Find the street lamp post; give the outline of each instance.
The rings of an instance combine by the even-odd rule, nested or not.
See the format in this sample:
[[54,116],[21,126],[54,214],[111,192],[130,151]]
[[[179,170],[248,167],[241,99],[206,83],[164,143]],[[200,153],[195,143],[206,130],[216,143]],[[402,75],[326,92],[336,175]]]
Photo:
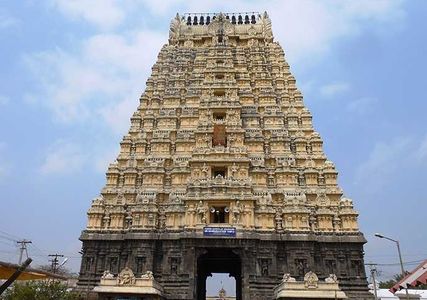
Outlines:
[[[376,237],[386,239],[395,243],[397,247],[400,264],[401,269],[402,279],[404,278],[406,274],[405,273],[400,247],[399,241],[385,236],[381,234],[377,233],[375,233],[375,235]],[[406,295],[406,299],[409,300],[409,295],[407,289],[407,285],[405,288]]]

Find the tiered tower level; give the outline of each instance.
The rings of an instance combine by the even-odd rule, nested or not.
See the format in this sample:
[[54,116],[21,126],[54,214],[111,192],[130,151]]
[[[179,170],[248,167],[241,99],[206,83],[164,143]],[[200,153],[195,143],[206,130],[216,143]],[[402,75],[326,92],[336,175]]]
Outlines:
[[[171,23],[168,43],[162,47],[136,111],[131,118],[131,128],[120,144],[121,149],[116,161],[108,167],[106,184],[99,197],[94,199],[88,213],[88,224],[81,236],[84,252],[80,277],[80,286],[95,285],[106,269],[116,274],[127,265],[138,275],[150,270],[158,282],[163,285],[168,299],[195,299],[204,287],[201,278],[207,276],[198,264],[201,256],[211,252],[232,251],[241,262],[241,268],[231,275],[241,277],[241,282],[237,284],[241,299],[268,299],[272,297],[272,287],[278,284],[285,272],[299,278],[311,269],[322,279],[335,272],[343,289],[351,299],[367,299],[363,254],[364,237],[359,231],[356,212],[350,199],[346,198],[337,183],[337,172],[333,163],[326,158],[321,137],[313,128],[311,115],[304,103],[281,47],[273,38],[271,22],[267,14],[222,14],[187,14],[174,18]],[[231,229],[231,236],[207,236],[206,227]]]

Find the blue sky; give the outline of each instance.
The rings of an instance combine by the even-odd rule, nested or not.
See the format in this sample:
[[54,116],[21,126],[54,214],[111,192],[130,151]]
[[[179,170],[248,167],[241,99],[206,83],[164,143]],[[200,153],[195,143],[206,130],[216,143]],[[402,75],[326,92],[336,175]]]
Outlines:
[[[169,24],[176,12],[269,11],[275,36],[282,46],[306,103],[314,117],[314,125],[324,140],[326,154],[336,165],[340,174],[339,181],[347,196],[353,199],[360,216],[360,225],[368,240],[365,250],[367,262],[393,264],[397,262],[394,244],[373,237],[373,232],[381,232],[400,240],[405,261],[412,262],[427,258],[427,237],[425,231],[425,214],[427,207],[423,187],[427,179],[427,129],[425,125],[427,52],[426,27],[427,2],[422,0],[404,1],[393,0],[343,1],[203,1],[81,0],[11,1],[0,0],[0,189],[1,193],[0,244],[0,260],[16,260],[18,251],[13,242],[5,237],[32,239],[34,245],[29,248],[37,264],[47,263],[47,254],[57,252],[70,256],[69,267],[78,270],[80,244],[78,237],[86,222],[86,212],[93,197],[97,196],[105,181],[105,169],[117,154],[119,142],[129,127],[129,118],[135,109],[161,45],[167,42]],[[380,266],[382,279],[398,272],[398,266]],[[410,270],[415,264],[408,264]]]

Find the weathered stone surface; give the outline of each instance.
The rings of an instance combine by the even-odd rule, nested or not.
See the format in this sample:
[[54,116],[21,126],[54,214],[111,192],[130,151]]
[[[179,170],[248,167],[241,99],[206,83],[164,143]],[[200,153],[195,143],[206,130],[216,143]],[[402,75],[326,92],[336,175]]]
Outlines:
[[[204,278],[216,268],[239,277],[237,299],[268,299],[273,297],[273,289],[287,272],[297,278],[312,270],[323,280],[332,273],[337,274],[342,290],[352,299],[369,299],[363,263],[363,235],[359,232],[356,212],[350,199],[346,198],[337,183],[337,172],[333,163],[327,160],[322,148],[322,140],[312,126],[312,118],[290,72],[281,47],[273,38],[269,16],[265,13],[245,16],[237,14],[205,14],[177,16],[171,23],[169,42],[161,50],[137,110],[133,115],[129,132],[123,139],[117,160],[109,166],[105,186],[88,211],[88,226],[81,236],[83,243],[83,257],[79,284],[83,287],[96,285],[106,269],[115,274],[128,265],[137,275],[150,271],[164,289],[167,299],[202,299],[204,295]],[[202,230],[206,226],[230,229],[236,236],[207,237]]]

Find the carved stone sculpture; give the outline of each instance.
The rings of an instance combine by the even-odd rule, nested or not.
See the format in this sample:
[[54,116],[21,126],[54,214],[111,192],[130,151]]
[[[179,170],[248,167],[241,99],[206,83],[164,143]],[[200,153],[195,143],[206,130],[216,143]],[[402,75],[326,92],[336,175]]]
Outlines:
[[118,284],[121,285],[130,285],[135,283],[135,278],[134,274],[130,268],[126,267],[120,272],[117,278],[118,278]]
[[[83,289],[91,288],[99,283],[105,269],[116,274],[125,263],[140,277],[148,268],[153,272],[142,277],[154,276],[164,288],[166,300],[204,298],[206,276],[214,271],[210,259],[229,269],[232,264],[223,262],[232,257],[240,264],[227,271],[236,277],[236,286],[242,286],[236,299],[273,299],[273,286],[279,285],[284,270],[300,282],[311,268],[323,279],[334,272],[351,300],[369,300],[363,261],[363,246],[365,240],[358,226],[358,214],[351,200],[345,197],[337,181],[338,171],[323,151],[323,140],[314,128],[310,111],[305,107],[304,100],[280,44],[273,37],[271,19],[267,13],[245,13],[187,13],[175,16],[170,24],[169,39],[161,49],[141,97],[135,100],[136,111],[132,114],[129,132],[121,140],[119,154],[106,170],[106,184],[87,212],[88,223],[80,238],[83,243],[79,287]],[[132,273],[126,268],[117,279],[124,288],[133,280]],[[307,286],[315,286],[314,273],[307,277]]]

